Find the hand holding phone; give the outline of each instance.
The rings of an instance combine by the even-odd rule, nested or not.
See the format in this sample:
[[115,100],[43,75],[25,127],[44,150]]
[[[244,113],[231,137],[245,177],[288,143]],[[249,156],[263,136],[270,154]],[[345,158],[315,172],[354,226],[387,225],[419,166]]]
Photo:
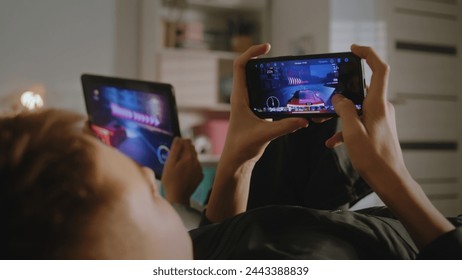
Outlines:
[[249,104],[252,111],[259,117],[277,119],[294,116],[299,117],[327,117],[336,115],[331,99],[333,95],[339,93],[352,100],[360,114],[365,94],[365,86],[362,59],[350,52],[343,53],[336,53],[296,56],[292,56],[252,59],[246,65],[246,78],[249,97]]

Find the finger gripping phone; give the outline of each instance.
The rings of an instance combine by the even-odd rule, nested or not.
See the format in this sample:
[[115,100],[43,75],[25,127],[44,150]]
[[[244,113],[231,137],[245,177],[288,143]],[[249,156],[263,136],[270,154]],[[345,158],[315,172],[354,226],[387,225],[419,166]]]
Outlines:
[[321,54],[252,59],[246,65],[246,77],[250,108],[258,117],[277,119],[288,117],[327,117],[336,115],[331,99],[333,95],[339,93],[353,101],[359,114],[361,113],[363,100],[366,94],[362,59],[350,52]]

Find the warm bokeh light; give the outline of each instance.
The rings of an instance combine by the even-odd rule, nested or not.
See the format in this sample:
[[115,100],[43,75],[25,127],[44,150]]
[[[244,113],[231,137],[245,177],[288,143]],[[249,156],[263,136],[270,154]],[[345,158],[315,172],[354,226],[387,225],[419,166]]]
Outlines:
[[33,110],[41,108],[44,104],[43,99],[40,94],[36,93],[32,91],[27,91],[23,93],[22,94],[20,100],[22,106],[23,106],[28,110]]

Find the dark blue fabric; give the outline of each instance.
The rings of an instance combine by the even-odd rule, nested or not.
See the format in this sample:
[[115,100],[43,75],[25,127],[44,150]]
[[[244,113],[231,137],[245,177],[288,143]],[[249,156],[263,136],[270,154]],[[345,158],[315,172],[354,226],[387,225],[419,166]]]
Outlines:
[[335,209],[354,202],[371,192],[370,188],[359,176],[352,166],[345,149],[342,145],[335,149],[328,149],[323,143],[337,131],[337,118],[322,123],[311,123],[308,127],[273,140],[268,146],[252,172],[251,184],[248,203],[248,209],[277,204],[282,205],[295,205],[328,210]]

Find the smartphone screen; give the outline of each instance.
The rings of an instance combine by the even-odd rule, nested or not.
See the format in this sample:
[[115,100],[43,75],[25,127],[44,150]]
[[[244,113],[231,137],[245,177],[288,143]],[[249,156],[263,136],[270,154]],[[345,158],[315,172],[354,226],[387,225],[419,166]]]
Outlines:
[[271,118],[275,119],[294,116],[301,117],[337,116],[331,101],[333,95],[339,93],[352,100],[360,114],[365,93],[362,59],[350,52],[325,54],[254,59],[249,61],[246,66],[246,75],[250,107],[255,114],[262,118]]

